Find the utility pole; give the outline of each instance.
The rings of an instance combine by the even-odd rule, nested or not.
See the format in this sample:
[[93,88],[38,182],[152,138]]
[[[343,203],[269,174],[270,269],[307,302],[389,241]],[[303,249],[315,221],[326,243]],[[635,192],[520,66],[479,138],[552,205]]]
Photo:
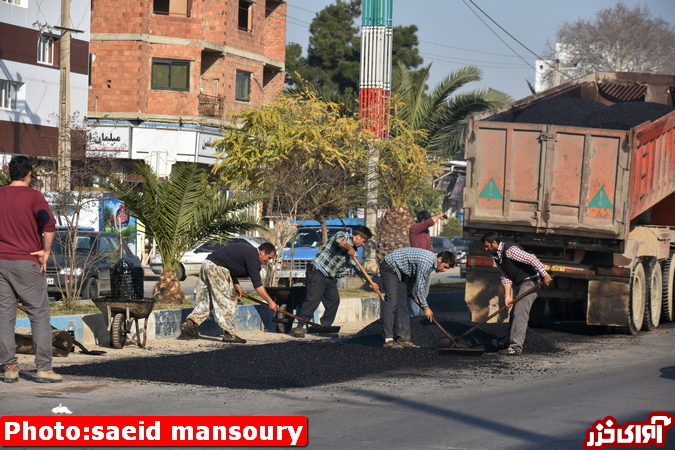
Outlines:
[[61,30],[60,51],[60,78],[59,101],[59,124],[58,157],[57,185],[60,192],[70,191],[71,187],[71,144],[70,121],[70,66],[71,44],[70,13],[70,0],[61,0],[61,27],[56,27]]
[[[363,0],[362,8],[360,83],[359,95],[360,99],[360,118],[362,127],[371,131],[376,139],[387,139],[389,134],[389,100],[391,96],[392,52],[393,31],[392,20],[392,0]],[[369,145],[370,154],[367,165],[366,186],[365,225],[375,233],[377,226],[378,180],[377,164],[380,158],[375,145]],[[376,258],[376,244],[378,237],[373,238],[364,245],[364,268],[375,273],[378,269]]]

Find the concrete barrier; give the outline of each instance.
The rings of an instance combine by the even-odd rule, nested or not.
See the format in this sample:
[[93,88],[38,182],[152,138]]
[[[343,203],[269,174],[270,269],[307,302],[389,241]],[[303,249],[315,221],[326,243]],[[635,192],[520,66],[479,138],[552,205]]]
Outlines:
[[[75,329],[75,338],[85,346],[89,345],[110,346],[110,339],[107,329],[108,323],[102,313],[82,315],[58,316],[51,318],[51,325],[64,331],[71,321]],[[181,335],[180,326],[192,310],[191,308],[153,311],[148,318],[147,327],[147,339],[158,339],[175,338]],[[335,322],[340,323],[378,320],[380,316],[380,297],[368,297],[366,298],[345,298],[341,300]],[[273,314],[269,309],[261,305],[239,305],[235,318],[235,332],[258,330],[276,331],[276,323],[272,321]],[[446,312],[468,311],[464,298],[464,291],[433,293],[428,296],[428,304],[437,315]],[[223,332],[213,319],[210,318],[199,326],[199,332],[208,335],[214,335]],[[16,323],[16,327],[30,327],[29,318],[19,318]],[[321,304],[314,315],[313,321],[318,323],[324,310]],[[411,313],[414,316],[422,314],[418,306],[411,301]],[[136,329],[132,322],[129,338],[136,339]],[[143,328],[144,320],[139,320],[139,326]]]

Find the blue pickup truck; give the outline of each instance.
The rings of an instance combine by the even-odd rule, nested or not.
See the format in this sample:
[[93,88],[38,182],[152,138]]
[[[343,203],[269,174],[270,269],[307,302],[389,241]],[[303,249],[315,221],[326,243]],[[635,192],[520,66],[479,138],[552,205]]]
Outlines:
[[[322,231],[320,225],[306,225],[304,224],[298,227],[295,237],[287,243],[282,253],[283,257],[278,275],[278,282],[279,286],[286,286],[300,284],[304,284],[307,265],[321,249],[322,242],[321,235]],[[332,238],[338,231],[346,231],[351,232],[355,225],[349,224],[346,226],[328,226],[328,239]],[[362,261],[362,248],[358,248],[358,254],[359,260]]]

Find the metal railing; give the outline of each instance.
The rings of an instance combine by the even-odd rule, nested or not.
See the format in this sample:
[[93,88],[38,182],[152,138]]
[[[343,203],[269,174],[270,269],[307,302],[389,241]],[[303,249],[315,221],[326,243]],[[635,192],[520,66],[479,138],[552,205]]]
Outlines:
[[217,117],[221,117],[223,113],[223,97],[218,97],[201,94],[198,96],[199,104],[198,111],[200,115],[204,116]]

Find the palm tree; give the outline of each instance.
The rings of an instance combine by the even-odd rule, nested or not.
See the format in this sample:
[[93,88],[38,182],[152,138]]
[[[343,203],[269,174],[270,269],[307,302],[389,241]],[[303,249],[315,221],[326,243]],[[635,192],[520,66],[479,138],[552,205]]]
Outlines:
[[[474,114],[500,106],[513,100],[507,95],[491,89],[476,90],[465,93],[456,93],[467,84],[481,79],[481,70],[470,65],[449,74],[428,93],[426,83],[429,76],[430,65],[413,73],[400,63],[394,67],[392,85],[392,112],[390,136],[395,139],[404,134],[414,133],[415,144],[423,149],[427,162],[452,158],[463,153],[468,119]],[[398,248],[409,245],[408,231],[413,219],[406,204],[416,184],[422,183],[432,175],[433,164],[429,164],[427,176],[423,177],[416,171],[422,167],[422,160],[413,158],[414,147],[410,147],[403,153],[395,151],[391,154],[382,154],[382,159],[389,157],[389,171],[400,176],[400,182],[391,184],[390,192],[386,193],[389,205],[378,224],[378,258]]]
[[401,105],[394,113],[414,130],[423,130],[427,133],[421,137],[418,144],[427,150],[429,157],[450,158],[462,153],[466,134],[466,127],[469,117],[477,113],[501,106],[511,101],[511,97],[501,92],[487,88],[454,95],[460,89],[470,82],[480,81],[482,73],[477,67],[468,66],[451,73],[442,80],[428,94],[426,85],[431,65],[419,70],[419,75],[414,76],[405,66],[398,64],[393,70],[392,94],[399,97]]
[[155,239],[158,250],[162,256],[163,270],[154,291],[165,288],[160,297],[163,302],[182,303],[185,296],[176,277],[176,271],[185,252],[191,248],[210,239],[264,228],[257,220],[242,212],[248,207],[258,202],[258,198],[229,199],[209,183],[206,172],[193,163],[174,165],[171,175],[168,179],[160,179],[148,165],[141,163],[136,167],[144,181],[132,186],[118,178],[113,178],[102,186],[123,202],[131,215],[144,224],[149,235]]

